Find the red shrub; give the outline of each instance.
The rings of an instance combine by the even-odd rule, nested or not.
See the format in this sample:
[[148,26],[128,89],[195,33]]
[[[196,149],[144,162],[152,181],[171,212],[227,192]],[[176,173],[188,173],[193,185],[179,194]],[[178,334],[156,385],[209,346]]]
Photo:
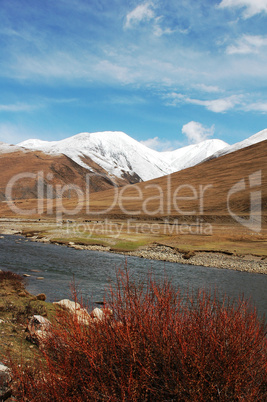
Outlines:
[[52,333],[43,350],[46,363],[34,371],[31,367],[21,372],[17,367],[12,368],[17,381],[17,394],[18,400],[35,402],[50,401],[226,401],[263,401],[267,399],[267,356],[266,327],[263,321],[258,320],[255,310],[243,299],[233,304],[227,298],[221,303],[217,296],[201,291],[194,295],[187,294],[183,296],[180,291],[176,292],[166,280],[161,284],[156,284],[150,275],[146,285],[138,284],[131,281],[127,272],[119,271],[117,278],[117,283],[110,291],[106,301],[114,313],[112,319],[108,317],[91,325],[82,325],[75,317],[63,312],[59,312]]

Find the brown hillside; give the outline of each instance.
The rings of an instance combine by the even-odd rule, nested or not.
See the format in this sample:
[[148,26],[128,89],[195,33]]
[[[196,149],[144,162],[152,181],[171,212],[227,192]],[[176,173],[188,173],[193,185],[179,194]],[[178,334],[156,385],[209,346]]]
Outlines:
[[[107,179],[97,177],[90,180],[93,191],[85,191],[84,176],[87,171],[64,156],[52,157],[41,153],[25,154],[19,158],[8,158],[6,162],[0,157],[1,166],[11,162],[7,175],[4,168],[5,176],[0,180],[5,184],[12,171],[16,173],[27,169],[32,172],[40,171],[40,159],[44,170],[51,172],[60,179],[64,178],[64,183],[75,184],[79,185],[83,191],[78,204],[77,197],[69,199],[66,197],[63,203],[65,211],[75,211],[73,218],[91,219],[96,217],[101,219],[112,218],[158,219],[167,217],[171,219],[175,219],[182,216],[184,221],[189,221],[200,215],[204,220],[222,222],[233,221],[229,212],[242,217],[248,216],[251,208],[250,195],[255,194],[254,207],[261,210],[264,222],[267,215],[267,140],[216,159],[209,160],[198,165],[154,180],[126,186],[118,188]],[[19,203],[21,209],[30,209],[36,207],[36,201],[29,199]],[[1,206],[2,215],[13,215],[4,201]],[[24,197],[36,196],[34,182]],[[228,193],[238,184],[243,185],[244,189],[238,188],[236,192],[232,194]],[[23,198],[23,194],[19,193],[19,187],[17,197]],[[53,217],[58,206],[53,208]],[[70,170],[71,174],[64,174]],[[60,169],[56,169],[57,165]]]
[[44,197],[53,198],[57,197],[57,192],[65,186],[69,186],[69,190],[65,187],[66,191],[64,191],[63,197],[76,197],[76,191],[70,188],[73,185],[85,192],[86,180],[86,175],[89,180],[89,188],[91,192],[98,191],[102,191],[113,187],[114,185],[119,186],[127,184],[127,180],[114,178],[110,179],[105,170],[95,164],[91,167],[98,173],[92,173],[79,165],[65,155],[49,155],[39,151],[30,151],[22,152],[18,152],[6,153],[0,154],[0,168],[1,172],[0,187],[0,201],[5,201],[7,194],[7,187],[9,183],[12,199],[30,199],[38,197],[38,177],[43,191]]
[[[229,208],[233,213],[247,215],[250,210],[250,196],[251,192],[261,191],[261,197],[255,194],[256,201],[261,198],[263,214],[266,215],[267,207],[267,140],[216,159],[210,160],[196,166],[153,180],[125,187],[121,189],[113,189],[96,194],[92,194],[90,198],[90,212],[95,213],[105,212],[114,202],[114,206],[107,213],[111,216],[119,216],[132,215],[136,217],[158,217],[183,215],[189,217],[193,215],[212,215],[229,216],[227,199],[229,195]],[[239,181],[239,187],[235,193],[229,193]],[[87,213],[84,207],[83,212]],[[242,184],[245,188],[241,188]]]

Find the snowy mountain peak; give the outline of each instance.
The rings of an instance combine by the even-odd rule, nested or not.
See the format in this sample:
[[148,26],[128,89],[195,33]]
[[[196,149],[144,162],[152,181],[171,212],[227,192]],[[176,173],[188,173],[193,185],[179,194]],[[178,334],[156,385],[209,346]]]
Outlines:
[[266,140],[267,140],[267,129],[265,129],[259,132],[240,142],[236,143],[232,145],[229,145],[223,149],[218,151],[211,156],[215,157],[219,157],[224,155],[238,150]]
[[23,150],[24,149],[22,149],[18,146],[9,144],[2,142],[0,142],[0,154],[3,153],[10,153]]
[[225,142],[218,139],[210,139],[204,141],[197,144],[189,145],[185,147],[166,153],[166,157],[167,156],[171,162],[171,164],[177,171],[194,165],[200,163],[200,162],[216,152],[223,149],[229,145]]
[[59,141],[44,141],[36,139],[27,140],[17,145],[33,150],[40,150],[46,153],[53,154],[64,154],[86,169],[94,171],[91,161],[97,164],[109,174],[120,178],[129,175],[144,181],[152,179],[184,169],[200,163],[211,156],[219,156],[267,139],[267,129],[266,129],[237,144],[229,145],[224,141],[216,139],[212,139],[206,140],[200,143],[186,146],[173,151],[165,152],[159,152],[149,148],[135,140],[123,132],[117,131],[110,131],[89,133],[84,132]]
[[54,154],[64,154],[74,160],[75,162],[88,169],[90,165],[88,158],[98,164],[110,174],[118,177],[122,177],[126,174],[137,175],[144,181],[156,178],[182,169],[199,163],[208,156],[228,145],[220,140],[207,140],[199,144],[193,145],[169,152],[159,152],[149,148],[135,140],[123,132],[115,131],[100,132],[88,133],[84,132],[68,138],[58,141],[43,141],[36,139],[27,140],[17,145],[36,150],[41,150],[44,152]]

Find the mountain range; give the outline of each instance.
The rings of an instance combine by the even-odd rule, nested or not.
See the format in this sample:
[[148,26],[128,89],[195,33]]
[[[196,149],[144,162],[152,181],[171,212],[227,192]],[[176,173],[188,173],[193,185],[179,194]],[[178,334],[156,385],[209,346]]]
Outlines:
[[[218,223],[231,221],[230,211],[235,214],[247,219],[250,218],[257,222],[257,213],[261,214],[262,223],[266,223],[267,205],[267,140],[265,140],[215,158],[211,158],[198,165],[173,173],[168,176],[157,178],[147,182],[137,183],[122,189],[123,197],[116,198],[116,189],[110,189],[101,193],[93,193],[90,198],[90,212],[106,215],[104,211],[108,210],[109,205],[113,205],[110,217],[122,217],[126,215],[136,218],[164,218],[177,219],[181,217],[184,221],[195,221],[196,216],[200,216],[203,220],[212,221]],[[69,209],[75,201],[71,200],[69,205]],[[85,207],[81,214],[86,215]],[[253,214],[252,219],[249,213]],[[117,202],[113,203],[117,198]]]
[[[233,145],[228,144],[218,139],[212,139],[167,152],[159,152],[149,148],[122,132],[111,132],[83,133],[58,141],[44,141],[36,139],[30,139],[15,145],[0,143],[0,167],[1,171],[0,190],[0,200],[6,200],[5,190],[7,185],[12,177],[23,172],[29,172],[34,173],[43,172],[44,187],[51,185],[55,188],[58,184],[62,186],[72,183],[84,190],[86,174],[90,173],[90,191],[96,192],[127,184],[132,184],[157,178],[192,167],[212,158],[217,158],[221,156],[263,141],[267,139],[267,128],[243,141]],[[13,187],[12,196],[17,199],[38,198],[36,179],[28,177],[17,181]],[[53,197],[58,196],[53,192]]]
[[127,175],[129,177],[134,177],[133,181],[145,181],[166,175],[199,163],[206,158],[225,148],[228,144],[223,141],[215,139],[204,141],[198,144],[191,145],[169,152],[159,152],[149,148],[135,140],[123,132],[107,132],[85,133],[81,133],[69,138],[59,141],[43,141],[35,139],[31,139],[23,142],[17,145],[32,150],[39,150],[51,155],[62,154],[67,156],[83,167],[93,171],[95,171],[90,162],[92,161],[98,165],[112,176],[123,178]]
[[58,141],[44,141],[36,139],[30,139],[20,143],[18,146],[36,151],[40,151],[52,155],[62,154],[68,157],[81,166],[92,171],[96,171],[96,167],[92,166],[92,161],[103,169],[108,175],[115,176],[119,178],[132,177],[132,182],[141,181],[145,181],[163,176],[195,165],[210,157],[218,157],[245,147],[262,141],[267,139],[267,129],[257,133],[242,142],[230,145],[220,139],[214,139],[206,140],[200,143],[191,145],[167,152],[159,152],[149,148],[135,140],[123,132],[111,132],[81,133],[71,137]]

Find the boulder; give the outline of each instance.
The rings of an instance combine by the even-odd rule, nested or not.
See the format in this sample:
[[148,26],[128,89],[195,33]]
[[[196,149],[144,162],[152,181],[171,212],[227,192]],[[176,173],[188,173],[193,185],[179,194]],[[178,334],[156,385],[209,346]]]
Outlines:
[[81,308],[80,304],[76,302],[72,301],[68,299],[63,299],[62,301],[52,303],[66,309],[76,316],[79,322],[81,322],[85,324],[90,324],[98,320],[101,321],[105,317],[109,317],[112,315],[112,311],[110,309],[106,308],[104,310],[99,308],[96,308],[89,314],[85,308]]
[[37,344],[39,346],[47,337],[50,331],[51,326],[51,322],[47,319],[44,317],[40,315],[33,315],[30,320],[26,330],[28,334],[26,339],[33,343]]
[[53,304],[58,306],[67,310],[76,316],[79,322],[86,324],[92,323],[92,319],[90,315],[87,311],[86,309],[80,307],[82,306],[77,302],[72,301],[68,299],[63,299],[58,302],[54,302]]
[[92,319],[90,315],[86,309],[75,310],[75,314],[78,320],[78,322],[88,325],[91,323],[92,323]]
[[91,316],[93,320],[100,320],[100,321],[104,319],[105,316],[105,318],[109,318],[111,317],[113,313],[111,309],[107,308],[104,309],[96,308],[91,312],[90,316]]
[[68,310],[73,313],[81,309],[81,307],[79,303],[72,301],[68,299],[64,299],[57,302],[53,302],[54,305],[57,305]]
[[10,369],[6,366],[4,364],[0,363],[0,401],[4,401],[9,398],[12,394],[11,387],[10,388],[11,380]]
[[104,318],[104,314],[103,310],[99,308],[95,308],[91,313],[92,314],[90,314],[92,318],[98,320],[102,320]]

